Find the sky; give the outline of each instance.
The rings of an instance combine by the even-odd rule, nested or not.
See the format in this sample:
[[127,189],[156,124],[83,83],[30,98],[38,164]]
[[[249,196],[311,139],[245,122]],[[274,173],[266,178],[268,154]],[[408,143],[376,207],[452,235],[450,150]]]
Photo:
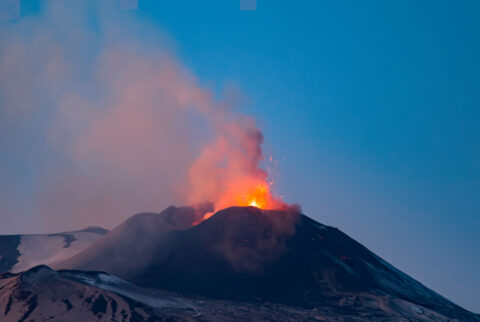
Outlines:
[[[139,0],[137,11],[103,7],[100,14],[68,7],[47,14],[39,0],[23,0],[20,9],[20,19],[0,21],[0,69],[0,206],[2,221],[1,233],[39,233],[73,229],[80,225],[101,224],[110,228],[137,211],[157,210],[184,199],[165,185],[186,179],[183,165],[176,162],[198,152],[196,142],[208,136],[211,128],[202,123],[216,121],[218,101],[228,103],[234,114],[251,115],[264,135],[264,153],[278,161],[274,187],[288,202],[300,204],[305,214],[325,224],[337,227],[389,262],[452,301],[475,312],[480,312],[480,143],[480,19],[479,1],[257,1],[255,11],[240,11],[240,0],[200,2]],[[166,75],[167,81],[158,80],[162,90],[176,95],[158,97],[153,88],[140,99],[124,93],[132,80],[122,74],[122,70],[131,70],[137,85],[155,69],[173,65]],[[159,101],[174,106],[169,114],[156,115],[152,107]],[[121,104],[128,101],[145,107],[141,118]],[[179,108],[190,109],[190,103],[203,106],[187,116],[175,111]],[[168,156],[146,153],[159,146],[172,152]],[[125,161],[123,148],[111,149],[124,142],[131,148]],[[145,151],[136,149],[136,139],[146,140]],[[113,121],[115,133],[106,133],[102,129]],[[179,127],[186,138],[170,135]],[[159,117],[161,125],[142,126]],[[97,60],[106,62],[98,73]],[[82,213],[82,221],[69,212]],[[124,125],[133,119],[138,125]],[[147,140],[154,135],[165,139]],[[99,217],[98,208],[107,211]],[[132,131],[140,136],[126,135]]]

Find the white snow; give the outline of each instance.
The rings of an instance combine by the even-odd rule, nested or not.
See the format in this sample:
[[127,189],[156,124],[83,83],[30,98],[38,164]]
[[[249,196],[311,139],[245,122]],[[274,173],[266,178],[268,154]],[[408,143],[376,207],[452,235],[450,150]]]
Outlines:
[[99,276],[100,280],[106,283],[111,284],[121,285],[130,284],[124,280],[115,276],[101,273]]
[[95,282],[91,284],[104,290],[113,292],[130,298],[134,300],[156,308],[190,308],[195,309],[190,305],[173,297],[159,297],[149,293],[142,289],[137,287],[134,285],[119,278],[112,276],[101,274],[99,278],[103,281],[115,281],[115,285],[111,284],[107,284]]
[[73,235],[74,239],[67,248],[63,248],[68,244],[63,234],[47,235],[25,235],[21,236],[21,242],[17,249],[21,255],[17,258],[18,262],[14,265],[10,271],[14,273],[20,272],[41,264],[49,265],[55,261],[65,259],[75,254],[84,249],[100,238],[102,235],[90,232],[76,232],[72,233],[66,233],[65,235]]
[[415,305],[411,305],[410,308],[412,311],[418,314],[423,314],[424,312],[421,308]]

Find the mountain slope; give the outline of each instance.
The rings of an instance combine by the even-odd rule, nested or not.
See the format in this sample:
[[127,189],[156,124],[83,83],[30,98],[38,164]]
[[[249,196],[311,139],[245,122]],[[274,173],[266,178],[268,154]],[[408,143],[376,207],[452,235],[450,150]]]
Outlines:
[[0,276],[0,321],[7,321],[120,321],[210,321],[214,322],[237,321],[401,321],[450,321],[447,317],[409,302],[391,297],[364,293],[358,294],[348,294],[334,301],[326,302],[312,309],[282,305],[277,303],[262,302],[262,303],[232,301],[193,297],[186,297],[180,294],[141,288],[107,273],[86,271],[54,271],[45,266],[39,266],[22,273],[16,274],[7,273]]
[[0,273],[9,271],[12,272],[20,272],[41,264],[49,265],[51,263],[71,256],[86,248],[105,235],[108,231],[99,227],[90,227],[79,231],[68,232],[53,234],[8,235],[0,236]]
[[65,260],[53,262],[51,266],[56,269],[62,269],[99,270],[123,277],[128,276],[130,272],[135,272],[144,269],[144,267],[149,265],[155,251],[161,243],[164,237],[174,230],[183,230],[192,227],[195,222],[201,219],[206,212],[211,210],[210,206],[206,205],[205,207],[170,207],[160,213],[140,213],[131,217],[111,231],[100,240],[93,246]]
[[[141,286],[157,288],[187,294],[206,296],[213,298],[259,302],[266,301],[311,308],[330,303],[334,308],[344,299],[351,297],[386,297],[394,300],[407,302],[435,312],[439,315],[464,321],[479,321],[479,317],[454,304],[393,267],[361,245],[337,229],[320,224],[297,212],[260,210],[252,207],[233,207],[221,211],[196,226],[164,226],[168,218],[179,214],[179,218],[190,212],[182,208],[170,208],[155,219],[159,224],[157,234],[152,220],[148,219],[148,229],[140,244],[145,246],[146,253],[132,240],[142,235],[141,231],[115,230],[105,236],[98,244],[106,240],[122,241],[118,252],[103,252],[96,247],[90,247],[70,260],[60,263],[59,267],[75,269],[100,270],[116,275]],[[110,263],[121,263],[127,259],[134,263],[125,270]],[[137,221],[143,222],[143,218],[136,217]],[[94,260],[81,261],[85,258]]]
[[155,317],[150,308],[144,305],[110,292],[69,279],[45,266],[38,266],[20,274],[7,273],[0,276],[0,321],[6,321],[97,321],[145,321],[149,320],[160,321],[160,317]]

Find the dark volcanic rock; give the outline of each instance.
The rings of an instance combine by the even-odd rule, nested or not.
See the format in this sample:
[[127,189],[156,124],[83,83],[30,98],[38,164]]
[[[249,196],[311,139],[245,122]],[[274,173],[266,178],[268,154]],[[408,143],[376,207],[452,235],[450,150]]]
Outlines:
[[[19,274],[12,274],[8,273],[0,275],[0,321],[72,321],[130,321],[134,320],[139,321],[162,321],[161,316],[154,313],[151,308],[135,301],[96,287],[70,279],[46,266],[41,265]],[[119,309],[123,310],[124,314],[120,314]],[[110,308],[115,306],[115,310]]]
[[20,252],[18,251],[18,247],[20,243],[21,239],[21,235],[9,235],[5,236],[0,236],[0,272],[6,272],[15,265],[18,261],[18,257],[20,256]]
[[[191,208],[171,208],[160,214],[137,215],[108,234],[99,242],[71,260],[65,268],[99,270],[114,274],[138,285],[178,292],[184,294],[207,296],[212,298],[258,302],[273,302],[310,308],[330,303],[331,307],[339,309],[339,314],[347,314],[339,303],[344,303],[346,298],[360,296],[386,297],[405,301],[437,312],[447,317],[466,321],[479,320],[477,316],[459,307],[395,268],[337,229],[320,224],[302,214],[292,211],[269,211],[251,207],[234,207],[223,210],[196,226],[190,226],[196,216]],[[170,224],[173,217],[179,219],[181,224]],[[110,245],[104,249],[97,245]]]
[[449,321],[448,318],[429,309],[394,297],[364,293],[345,293],[334,301],[330,300],[312,308],[294,307],[271,302],[235,301],[196,297],[187,297],[181,294],[139,287],[116,277],[102,272],[82,271],[53,271],[44,265],[19,274],[0,274],[0,321],[16,321],[20,320],[33,321],[149,321],[209,321],[214,322],[237,321],[344,321],[352,322],[373,321]]
[[160,213],[142,213],[134,215],[118,226],[97,242],[94,247],[90,247],[70,258],[51,264],[56,269],[100,270],[125,278],[145,269],[154,259],[154,254],[161,246],[165,238],[175,230],[183,230],[192,227],[195,222],[201,219],[210,208],[176,207],[172,206]]

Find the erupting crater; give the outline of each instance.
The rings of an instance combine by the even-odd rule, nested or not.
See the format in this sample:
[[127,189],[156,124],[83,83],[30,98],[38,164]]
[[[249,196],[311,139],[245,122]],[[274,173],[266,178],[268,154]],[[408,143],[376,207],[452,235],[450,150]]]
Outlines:
[[272,192],[271,185],[272,187],[273,182],[268,182],[265,180],[247,178],[234,182],[233,181],[220,197],[218,201],[214,203],[214,211],[206,213],[203,218],[203,220],[207,219],[213,215],[217,211],[234,206],[238,206],[242,207],[249,206],[267,210],[284,210],[290,207],[288,204],[283,201],[280,197],[276,197]]

